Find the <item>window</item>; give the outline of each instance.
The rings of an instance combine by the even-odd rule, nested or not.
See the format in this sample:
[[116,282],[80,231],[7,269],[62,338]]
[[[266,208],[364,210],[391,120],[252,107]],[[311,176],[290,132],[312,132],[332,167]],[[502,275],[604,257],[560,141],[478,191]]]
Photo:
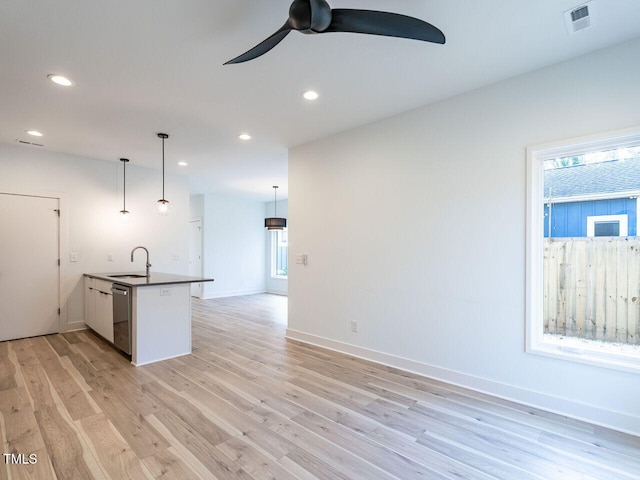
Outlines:
[[640,239],[637,235],[640,191],[640,128],[547,145],[527,148],[527,250],[526,254],[527,284],[527,352],[640,373]]
[[288,234],[286,230],[274,230],[272,233],[272,269],[271,276],[275,278],[288,278]]

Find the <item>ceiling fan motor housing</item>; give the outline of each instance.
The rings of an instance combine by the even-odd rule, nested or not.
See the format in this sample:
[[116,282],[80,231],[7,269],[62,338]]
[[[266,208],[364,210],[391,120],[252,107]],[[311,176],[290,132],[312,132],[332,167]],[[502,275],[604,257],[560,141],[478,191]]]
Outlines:
[[290,7],[289,14],[289,23],[292,28],[303,33],[320,33],[327,29],[331,23],[332,18],[330,5],[324,0],[294,0]]

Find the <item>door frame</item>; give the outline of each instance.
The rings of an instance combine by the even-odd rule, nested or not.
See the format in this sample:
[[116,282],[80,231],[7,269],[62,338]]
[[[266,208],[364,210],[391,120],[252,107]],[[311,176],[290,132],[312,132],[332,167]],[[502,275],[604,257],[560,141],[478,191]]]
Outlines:
[[[191,217],[189,221],[189,227],[191,227],[191,223],[200,222],[200,269],[199,276],[203,277],[203,271],[204,267],[203,260],[203,224],[202,226],[203,221],[202,217],[198,216],[194,217]],[[200,283],[200,290],[198,298],[202,298],[203,294],[204,286],[202,282],[198,282]],[[189,238],[189,260],[191,260],[191,238]],[[191,276],[191,264],[189,267],[190,269],[189,273]],[[189,229],[189,235],[191,235],[191,231]]]
[[9,188],[0,187],[0,194],[35,197],[50,198],[58,200],[60,212],[59,218],[58,241],[58,254],[60,261],[58,272],[58,299],[60,311],[58,329],[60,333],[68,331],[68,308],[66,300],[72,289],[72,285],[66,285],[66,280],[68,277],[67,266],[65,259],[69,259],[68,210],[68,205],[67,196],[64,192],[34,190],[24,189],[17,190]]

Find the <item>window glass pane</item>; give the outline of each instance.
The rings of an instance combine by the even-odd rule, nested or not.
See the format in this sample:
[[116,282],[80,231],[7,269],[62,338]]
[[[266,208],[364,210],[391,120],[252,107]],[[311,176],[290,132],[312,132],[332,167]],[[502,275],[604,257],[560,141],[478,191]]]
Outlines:
[[594,226],[594,236],[619,236],[620,232],[620,226],[619,222],[596,222]]
[[276,277],[288,277],[288,234],[286,230],[275,231],[273,241],[274,246],[273,253],[274,258],[273,263],[273,270],[272,275]]
[[[543,333],[549,338],[571,338],[621,344],[639,345],[640,319],[628,313],[638,309],[631,299],[640,297],[640,278],[635,267],[639,260],[636,250],[640,245],[637,234],[638,194],[640,190],[640,149],[636,147],[600,150],[548,159],[543,163],[543,203],[544,227],[541,232],[545,241],[543,256]],[[598,237],[612,237],[609,241]]]

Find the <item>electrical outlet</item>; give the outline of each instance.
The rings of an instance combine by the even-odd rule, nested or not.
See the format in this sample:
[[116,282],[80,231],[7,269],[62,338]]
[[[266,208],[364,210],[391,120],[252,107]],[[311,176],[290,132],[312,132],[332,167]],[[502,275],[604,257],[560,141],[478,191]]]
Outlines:
[[358,321],[352,320],[351,323],[351,330],[353,333],[357,333],[359,332],[359,328]]
[[78,253],[76,252],[71,252],[70,255],[70,262],[78,262]]
[[169,288],[161,288],[160,291],[160,295],[163,296],[170,296],[171,294],[171,289]]
[[114,261],[113,254],[109,253],[107,255],[107,260],[108,262],[112,262]]
[[172,257],[174,261],[178,261],[180,260],[180,256],[177,254],[173,254],[173,257]]

